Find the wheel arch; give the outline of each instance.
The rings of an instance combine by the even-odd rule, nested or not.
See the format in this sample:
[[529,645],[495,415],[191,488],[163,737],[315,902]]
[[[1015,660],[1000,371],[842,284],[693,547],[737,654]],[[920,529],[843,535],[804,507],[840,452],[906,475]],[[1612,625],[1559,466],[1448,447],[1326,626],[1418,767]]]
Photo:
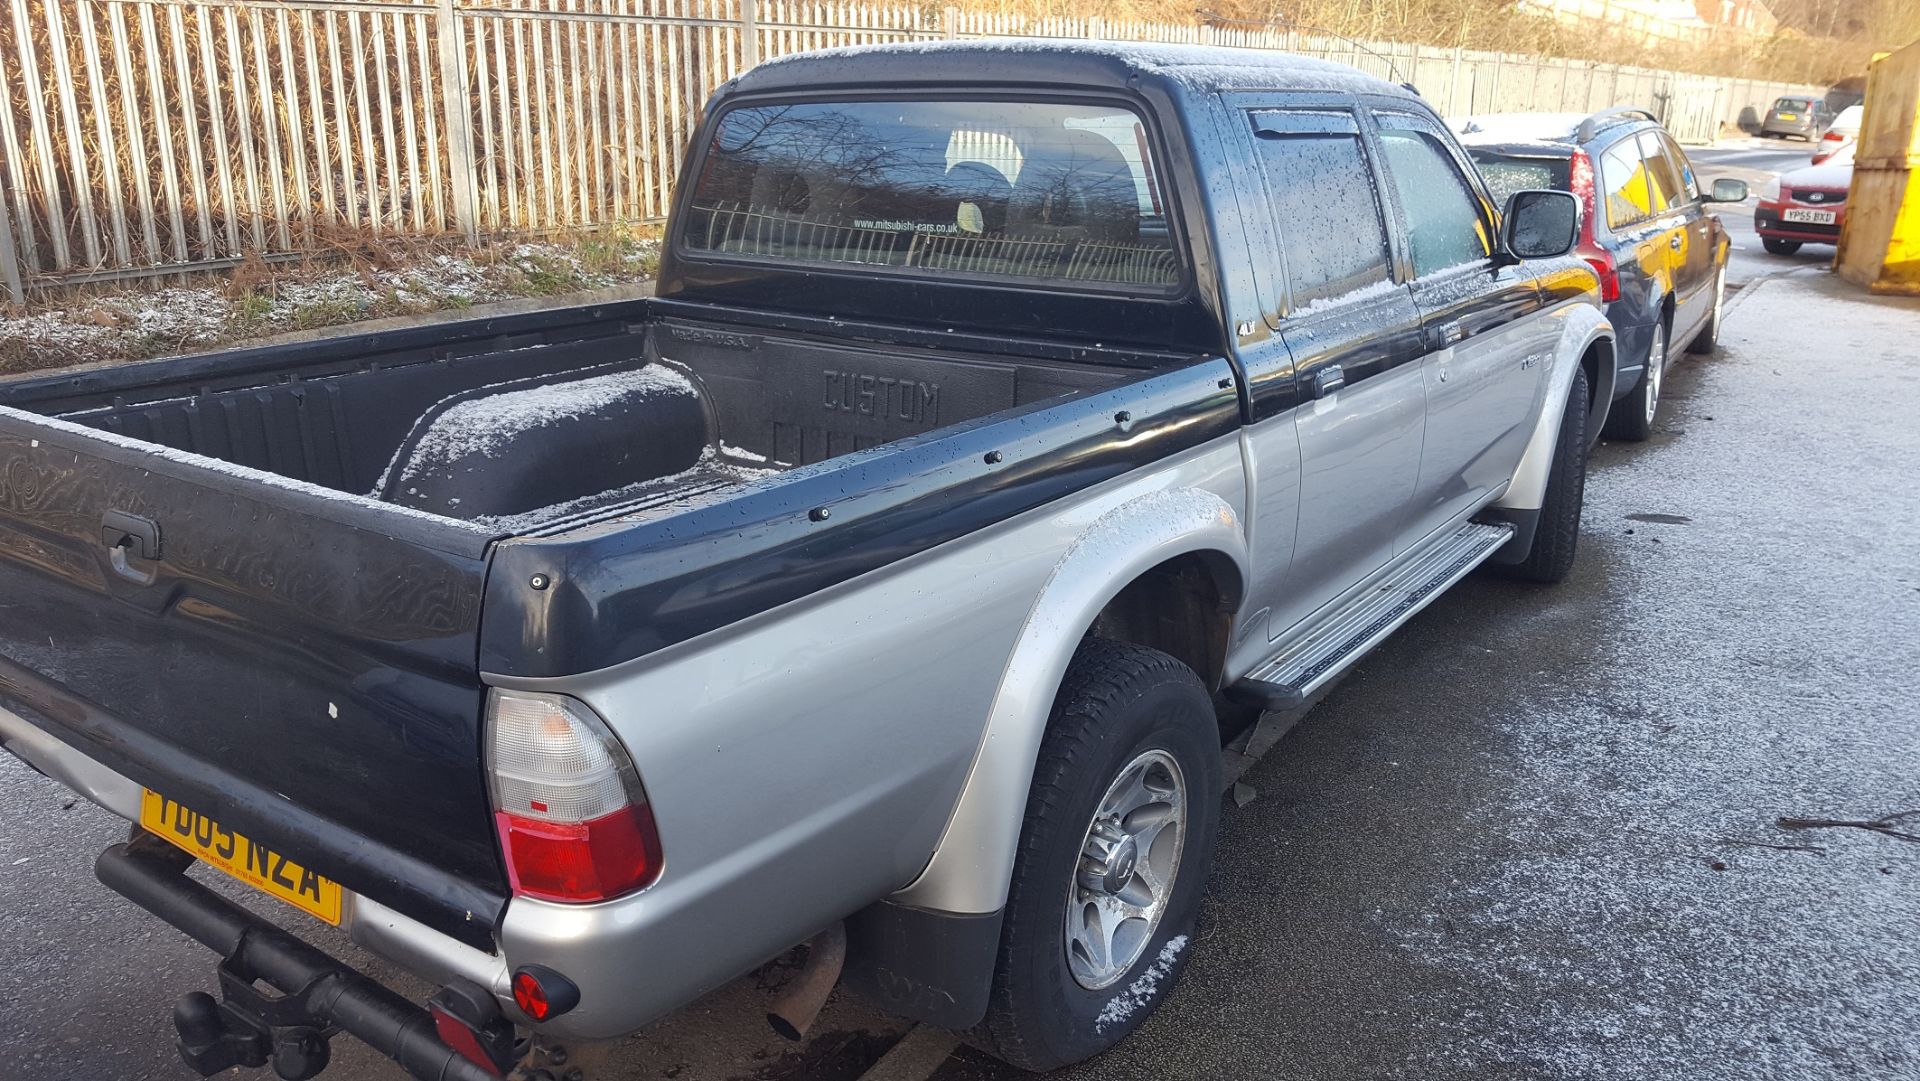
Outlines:
[[1507,491],[1492,506],[1505,511],[1536,511],[1542,506],[1560,422],[1576,372],[1591,359],[1595,365],[1606,366],[1616,349],[1613,327],[1599,310],[1585,303],[1570,302],[1553,313],[1562,320],[1561,334],[1549,383],[1527,445]]
[[1175,596],[1177,612],[1208,612],[1220,629],[1204,631],[1207,642],[1187,644],[1184,651],[1214,668],[1200,677],[1217,685],[1234,613],[1242,600],[1248,557],[1241,515],[1221,497],[1201,488],[1159,490],[1116,506],[1091,525],[1062,556],[1030,610],[1003,673],[971,769],[939,844],[919,878],[890,897],[889,902],[950,913],[994,913],[1004,904],[1040,742],[1069,661],[1088,632],[1118,630],[1122,639],[1146,645],[1170,644],[1178,626],[1152,616],[1150,606]]
[[1580,363],[1587,373],[1589,390],[1588,433],[1589,447],[1597,444],[1614,400],[1618,373],[1617,344],[1610,336],[1592,340],[1580,354]]

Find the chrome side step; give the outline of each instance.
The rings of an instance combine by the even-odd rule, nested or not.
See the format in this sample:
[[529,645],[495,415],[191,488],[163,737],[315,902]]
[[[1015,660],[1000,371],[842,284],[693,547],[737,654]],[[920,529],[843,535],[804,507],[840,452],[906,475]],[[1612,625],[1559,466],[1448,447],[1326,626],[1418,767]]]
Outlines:
[[1290,638],[1280,651],[1228,687],[1225,693],[1235,701],[1269,710],[1283,710],[1301,705],[1307,696],[1361,656],[1506,543],[1513,534],[1512,524],[1468,522],[1426,544],[1371,588],[1320,617],[1309,629]]

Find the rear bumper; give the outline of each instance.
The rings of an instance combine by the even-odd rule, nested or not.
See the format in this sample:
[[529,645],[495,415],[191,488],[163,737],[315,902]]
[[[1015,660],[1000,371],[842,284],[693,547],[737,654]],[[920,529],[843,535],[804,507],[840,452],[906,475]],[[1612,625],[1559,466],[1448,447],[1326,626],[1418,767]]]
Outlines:
[[[342,924],[353,942],[392,961],[430,982],[443,983],[461,979],[489,990],[511,1013],[510,975],[503,956],[477,950],[370,899],[347,892]],[[139,819],[142,788],[137,783],[80,752],[6,708],[0,706],[0,745],[31,767],[131,822]]]
[[[326,1033],[337,1029],[357,1038],[416,1077],[436,1081],[492,1081],[497,1075],[470,1061],[440,1040],[432,1014],[184,876],[191,858],[168,849],[155,837],[146,844],[115,844],[99,856],[95,874],[106,885],[219,955],[225,1006],[216,1008],[210,996],[188,996],[175,1011],[183,1055],[199,1073],[215,1072],[231,1065],[257,1066],[270,1057],[278,1065],[279,1048],[291,1033],[318,1044],[320,1061],[325,1062]],[[263,982],[278,995],[263,998],[255,988]]]

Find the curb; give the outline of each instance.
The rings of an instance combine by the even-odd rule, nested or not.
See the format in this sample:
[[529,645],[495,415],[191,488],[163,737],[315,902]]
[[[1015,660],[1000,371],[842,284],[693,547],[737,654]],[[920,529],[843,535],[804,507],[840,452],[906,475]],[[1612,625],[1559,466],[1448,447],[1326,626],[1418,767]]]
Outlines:
[[1827,268],[1815,267],[1796,267],[1759,276],[1745,283],[1727,303],[1722,318],[1730,316],[1746,303],[1749,298],[1770,283],[1790,277],[1829,272]]

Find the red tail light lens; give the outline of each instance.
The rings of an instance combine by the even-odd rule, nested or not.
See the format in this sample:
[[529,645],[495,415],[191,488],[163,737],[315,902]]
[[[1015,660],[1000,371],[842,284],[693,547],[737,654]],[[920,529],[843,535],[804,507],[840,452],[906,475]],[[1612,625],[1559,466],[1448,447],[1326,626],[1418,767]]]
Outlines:
[[1618,300],[1620,296],[1618,270],[1613,256],[1596,241],[1596,225],[1598,206],[1596,176],[1590,156],[1583,150],[1574,150],[1570,170],[1570,188],[1580,201],[1582,209],[1580,235],[1575,251],[1594,271],[1599,280],[1601,299],[1606,302]]
[[498,835],[512,890],[517,895],[570,903],[600,902],[642,888],[656,880],[664,864],[658,832],[638,776],[624,747],[589,707],[565,696],[514,691],[495,691],[489,702],[490,777]]
[[1594,271],[1599,280],[1600,293],[1602,301],[1609,302],[1618,300],[1620,295],[1618,270],[1612,255],[1589,241],[1579,246],[1576,251]]
[[643,804],[624,808],[588,822],[564,823],[523,817],[501,810],[495,816],[514,894],[564,902],[583,903],[613,898],[648,885],[657,877],[661,864],[658,840],[650,810]]

